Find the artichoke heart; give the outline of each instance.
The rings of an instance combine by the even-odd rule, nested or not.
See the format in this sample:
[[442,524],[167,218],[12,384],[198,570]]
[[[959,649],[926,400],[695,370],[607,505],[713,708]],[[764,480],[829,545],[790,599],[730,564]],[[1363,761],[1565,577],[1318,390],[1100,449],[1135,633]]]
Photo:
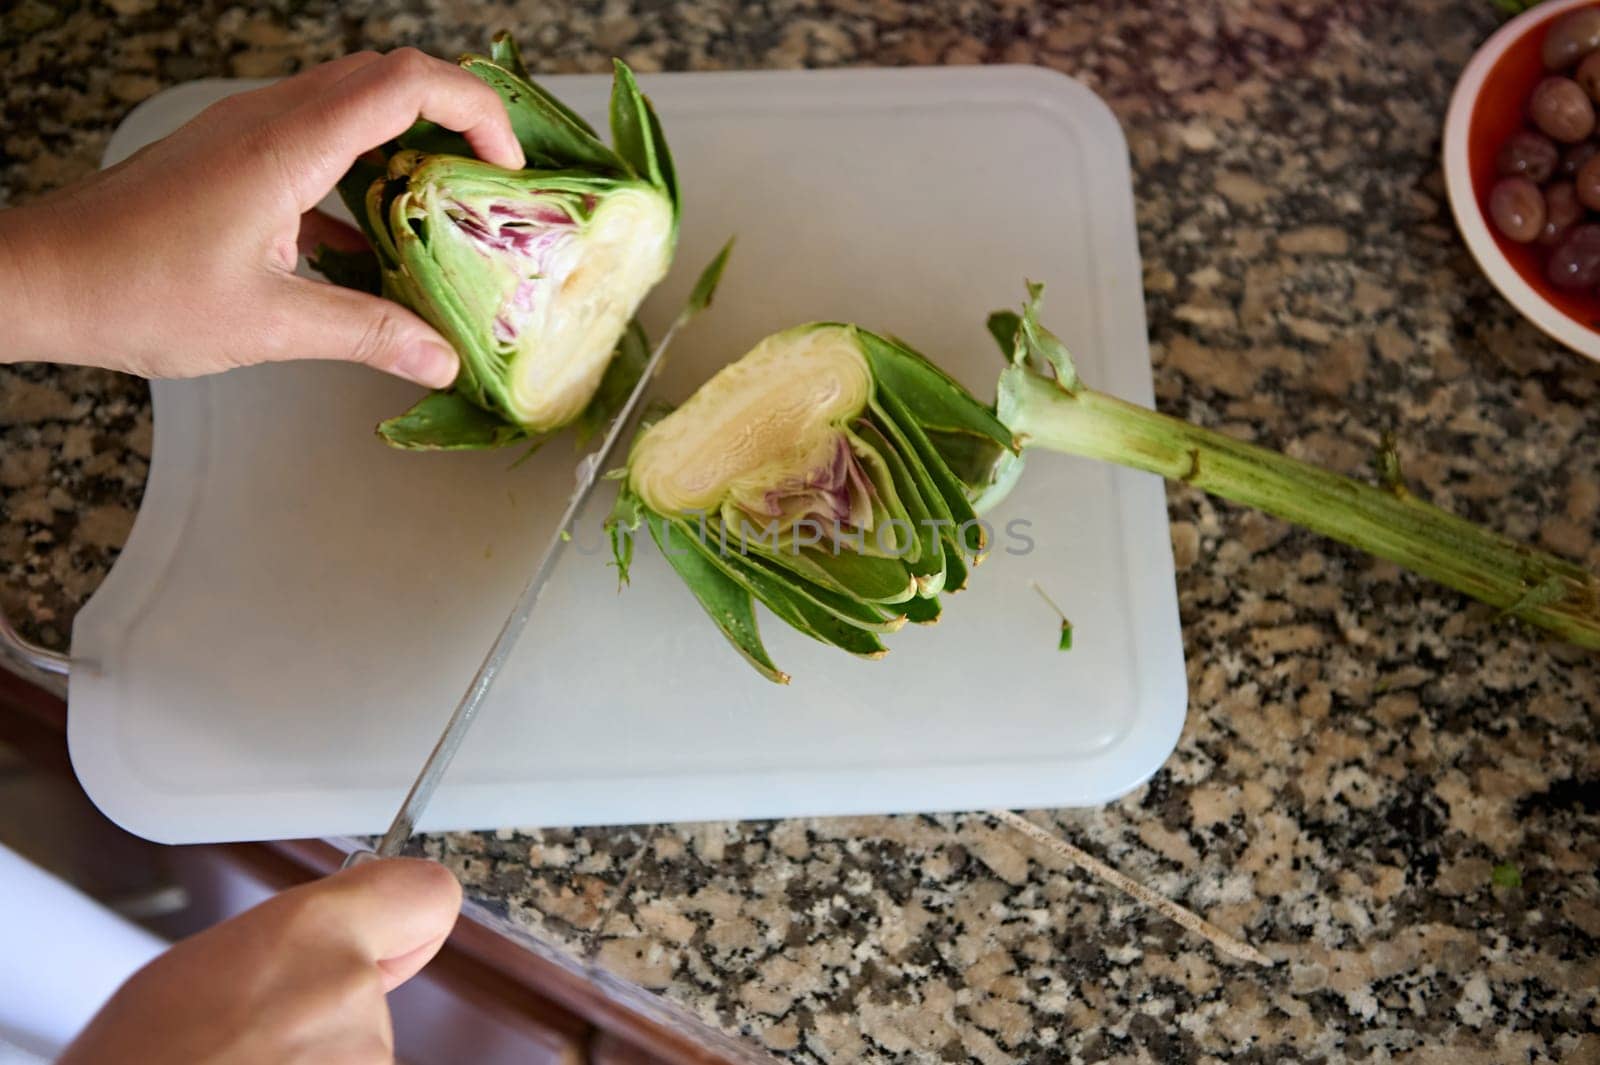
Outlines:
[[746,357],[718,372],[681,407],[642,436],[630,462],[632,483],[647,505],[663,514],[680,515],[736,508],[757,522],[777,518],[784,527],[813,514],[869,521],[861,512],[871,494],[843,427],[864,412],[871,394],[871,373],[849,326],[804,327],[766,339]]
[[[533,310],[520,330],[514,316],[510,322],[515,348],[509,405],[515,419],[531,427],[565,425],[577,415],[597,387],[619,337],[650,290],[665,276],[672,262],[675,225],[671,201],[651,187],[618,189],[600,200],[588,222],[586,235],[572,240],[556,263],[525,282]],[[523,286],[512,303],[522,310]],[[541,286],[549,298],[540,299]]]
[[632,553],[630,532],[643,523],[723,635],[767,678],[785,680],[766,652],[757,628],[753,602],[760,601],[784,622],[815,639],[868,658],[885,653],[879,635],[911,621],[928,624],[939,618],[939,593],[961,589],[986,540],[971,501],[989,485],[964,482],[942,454],[961,454],[960,468],[994,468],[997,454],[1011,452],[1011,435],[988,409],[912,349],[853,326],[821,322],[774,334],[713,377],[678,409],[646,427],[634,444],[611,523],[618,567],[625,577]]

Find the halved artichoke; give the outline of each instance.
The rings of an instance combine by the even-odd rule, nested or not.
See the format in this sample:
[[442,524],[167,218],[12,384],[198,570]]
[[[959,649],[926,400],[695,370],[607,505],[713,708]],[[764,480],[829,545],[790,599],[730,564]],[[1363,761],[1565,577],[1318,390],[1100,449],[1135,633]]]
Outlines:
[[[1600,650],[1600,579],[1589,569],[1448,514],[1405,488],[1392,449],[1380,456],[1380,484],[1368,484],[1118,399],[1084,385],[1064,343],[1038,320],[1042,287],[1030,284],[1022,312],[998,311],[987,322],[1007,361],[991,409],[906,345],[846,324],[812,324],[776,334],[716,375],[677,410],[652,422],[635,441],[611,521],[614,556],[626,581],[634,530],[642,523],[727,639],[764,675],[781,683],[789,678],[770,661],[757,630],[754,600],[811,637],[867,657],[884,653],[878,635],[906,622],[937,619],[939,592],[959,590],[984,547],[979,515],[1005,495],[1021,473],[1022,449],[1052,450],[1148,471],[1251,506],[1401,565],[1582,647]],[[1063,614],[1056,646],[1070,649],[1074,629]]]
[[361,160],[341,183],[341,192],[373,245],[377,269],[328,253],[316,262],[335,281],[380,279],[381,293],[415,310],[451,342],[461,357],[461,370],[451,389],[430,394],[403,415],[380,424],[379,434],[393,446],[415,449],[483,448],[539,439],[571,423],[600,424],[605,413],[590,409],[597,395],[626,395],[643,361],[644,338],[632,318],[640,303],[671,265],[677,237],[679,201],[671,159],[654,113],[625,64],[616,62],[610,111],[614,147],[605,146],[581,118],[531,81],[507,34],[496,35],[492,57],[468,56],[460,64],[501,93],[529,167],[515,172],[474,159],[463,138],[428,122],[419,123],[376,157]]
[[[611,521],[614,552],[624,580],[631,557],[633,533],[642,523],[726,638],[764,675],[781,683],[789,679],[769,658],[758,633],[752,600],[759,600],[785,622],[818,640],[870,658],[885,653],[879,635],[911,621],[927,623],[938,619],[940,592],[960,590],[985,547],[985,532],[971,505],[975,490],[994,481],[997,467],[1013,459],[1010,434],[991,412],[916,352],[897,342],[849,325],[818,323],[776,334],[705,383],[682,407],[651,422],[634,442]],[[983,484],[965,482],[942,455],[940,439]]]

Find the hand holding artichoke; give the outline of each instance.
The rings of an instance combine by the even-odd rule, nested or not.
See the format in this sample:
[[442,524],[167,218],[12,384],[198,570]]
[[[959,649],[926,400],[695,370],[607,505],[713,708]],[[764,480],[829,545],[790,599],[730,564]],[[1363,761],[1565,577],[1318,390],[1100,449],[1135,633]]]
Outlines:
[[598,394],[626,393],[628,387],[601,388],[608,375],[636,373],[643,344],[631,319],[645,296],[670,268],[676,243],[679,203],[671,159],[657,119],[626,66],[617,62],[610,111],[614,146],[606,146],[582,119],[531,81],[508,35],[496,35],[492,57],[467,56],[460,65],[500,93],[529,166],[516,172],[475,159],[461,137],[428,122],[418,123],[376,158],[360,160],[341,183],[342,194],[373,246],[375,260],[325,253],[317,262],[331,278],[366,285],[375,277],[383,294],[411,308],[448,338],[461,357],[461,371],[451,389],[427,396],[409,411],[380,425],[379,434],[393,446],[414,449],[467,449],[535,441],[584,417]]

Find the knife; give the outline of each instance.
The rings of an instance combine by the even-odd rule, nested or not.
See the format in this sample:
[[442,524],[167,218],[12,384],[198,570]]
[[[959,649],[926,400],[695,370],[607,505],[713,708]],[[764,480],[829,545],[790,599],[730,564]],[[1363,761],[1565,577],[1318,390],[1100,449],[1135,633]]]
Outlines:
[[570,528],[600,479],[602,469],[634,415],[676,333],[709,304],[733,244],[731,239],[700,275],[687,302],[650,355],[626,402],[613,418],[600,445],[577,463],[575,488],[551,538],[507,618],[376,848],[352,850],[343,863],[345,868],[370,860],[397,856],[415,829],[416,823],[428,805],[526,625],[549,578],[571,538]]

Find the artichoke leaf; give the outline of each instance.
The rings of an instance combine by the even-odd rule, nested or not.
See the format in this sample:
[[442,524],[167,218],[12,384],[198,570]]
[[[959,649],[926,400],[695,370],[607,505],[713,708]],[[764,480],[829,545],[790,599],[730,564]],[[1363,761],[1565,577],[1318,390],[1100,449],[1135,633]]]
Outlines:
[[844,436],[853,456],[865,474],[872,489],[870,504],[871,526],[849,531],[839,522],[837,532],[842,536],[853,536],[854,532],[861,533],[862,554],[887,555],[910,563],[920,558],[920,542],[916,534],[917,528],[916,515],[897,491],[897,484],[887,457],[857,431],[847,430]]
[[667,146],[667,141],[658,115],[647,97],[643,97],[648,124],[650,142],[655,146],[654,150],[661,186],[672,200],[675,206],[679,205],[681,198],[674,164]]
[[858,335],[879,387],[893,391],[925,430],[965,433],[992,441],[997,447],[1014,448],[1011,433],[989,408],[975,400],[967,390],[923,355],[902,343],[861,329]]
[[603,526],[611,541],[612,557],[611,565],[618,570],[618,592],[629,583],[636,535],[644,520],[645,512],[640,498],[623,482],[619,489],[612,508]]
[[523,60],[514,36],[508,30],[500,30],[492,35],[490,47],[490,57],[493,62],[525,80],[532,81],[532,77]]
[[[807,548],[795,549],[790,545],[774,546],[769,540],[761,539],[761,530],[747,527],[748,535],[742,538],[737,529],[729,529],[725,524],[708,522],[708,534],[713,531],[719,539],[719,549],[761,558],[772,566],[788,571],[799,581],[814,584],[835,594],[882,607],[894,607],[915,593],[915,582],[896,559],[877,558],[870,561],[890,565],[861,567],[864,573],[836,572],[836,567],[825,566],[818,557],[850,560],[861,557],[846,549],[833,556],[828,548],[820,552]],[[846,579],[865,575],[869,583],[850,585]]]
[[[978,403],[966,390],[911,346],[862,331],[862,339],[880,388],[887,388],[905,406],[959,483],[969,501],[983,497],[986,507],[995,505],[1007,492],[1020,474],[1020,452],[1009,430],[988,407]],[[995,487],[1004,478],[1004,486]]]
[[473,157],[474,153],[470,144],[462,134],[427,120],[419,120],[397,138],[394,144],[399,150],[415,150],[430,154],[436,154]]
[[[386,254],[393,257],[397,267],[385,271],[385,294],[413,309],[449,341],[460,357],[458,374],[452,388],[501,421],[507,420],[493,399],[496,382],[487,378],[490,373],[503,372],[503,364],[483,344],[483,330],[474,327],[477,316],[463,301],[462,289],[455,283],[451,270],[431,253],[425,224],[420,234],[407,217],[409,194],[403,192],[388,200],[386,215],[389,224],[382,228],[378,246],[380,262]],[[369,200],[386,198],[383,186],[375,185]]]
[[336,191],[341,201],[371,245],[376,249],[378,238],[373,229],[367,211],[368,195],[374,184],[385,179],[387,175],[387,157],[382,151],[374,150],[358,157],[336,184]]
[[981,515],[994,506],[1007,495],[1020,476],[1024,460],[1022,452],[998,446],[988,438],[961,432],[927,429],[926,435],[957,479],[966,488],[975,512]]
[[907,602],[906,609],[908,620],[915,624],[924,625],[934,624],[938,621],[942,613],[941,600],[936,596],[917,598]]
[[773,549],[767,542],[759,542],[751,536],[739,548],[754,552],[804,578],[841,593],[872,603],[891,606],[905,602],[916,594],[917,584],[903,561],[896,558],[861,554],[849,549],[834,550],[824,546],[795,546],[792,542]]
[[637,175],[666,192],[674,205],[675,212],[680,208],[674,168],[670,153],[651,104],[641,91],[631,70],[619,60],[614,60],[614,75],[610,107],[610,121],[613,140],[620,155]]
[[904,555],[909,571],[917,580],[919,596],[937,595],[943,588],[945,573],[944,555],[941,535],[901,454],[876,426],[863,418],[855,429],[881,457],[889,469],[896,494],[901,503],[915,539],[916,549]]
[[1004,359],[1008,362],[1014,361],[1020,340],[1019,336],[1022,326],[1021,317],[1014,311],[1002,308],[991,313],[986,320],[986,329],[995,340]]
[[891,389],[879,389],[877,396],[884,410],[910,443],[913,452],[925,469],[934,487],[942,498],[955,525],[955,540],[976,558],[981,556],[986,547],[984,530],[977,520],[966,489],[951,471],[923,431],[920,424]]
[[736,237],[730,237],[698,276],[684,306],[675,320],[675,325],[684,326],[697,315],[711,306],[735,242]]
[[657,547],[690,590],[717,628],[737,651],[764,676],[777,683],[788,683],[790,677],[773,663],[761,640],[752,596],[748,590],[729,577],[698,549],[693,535],[685,537],[672,522],[645,509],[643,518]]
[[886,650],[874,634],[845,621],[802,596],[794,594],[785,584],[773,578],[765,571],[749,564],[739,555],[721,553],[700,538],[697,530],[682,519],[668,519],[676,530],[678,543],[690,543],[706,560],[747,591],[788,625],[816,640],[865,657],[880,657]]
[[408,450],[480,450],[498,448],[530,440],[529,434],[520,427],[477,405],[461,393],[452,391],[435,391],[424,397],[403,414],[381,422],[377,428],[378,435],[393,447]]
[[891,606],[901,604],[917,595],[917,583],[902,560],[876,557],[847,550],[833,551],[826,549],[806,547],[798,553],[831,577],[835,583],[849,589],[858,597],[866,601]]
[[874,397],[871,409],[874,416],[874,425],[889,443],[891,449],[901,456],[906,472],[916,486],[919,500],[931,520],[940,523],[941,529],[953,535],[957,523],[943,494],[934,481],[931,472],[921,463],[919,455],[903,427],[887,410],[890,400],[880,393]]
[[[975,515],[982,517],[1001,504],[1020,480],[1025,468],[1025,452],[1015,452],[1005,451],[1000,454],[994,464],[983,473],[981,466],[974,465],[956,474],[969,489],[969,495]],[[945,441],[933,440],[935,446],[940,449],[941,456],[947,454]],[[961,461],[959,452],[955,461]],[[971,479],[964,473],[972,473]]]
[[368,185],[358,217],[363,220],[363,229],[385,273],[400,270],[399,254],[393,237],[385,221],[389,218],[389,209],[404,187],[404,181],[389,180],[386,175],[383,179],[373,181]]
[[[892,450],[905,457],[904,464],[915,485],[932,524],[939,536],[944,573],[943,591],[954,592],[964,588],[969,570],[964,558],[960,531],[962,522],[970,519],[953,513],[946,494],[935,482],[933,473],[924,463],[900,421],[888,414],[884,404],[893,404],[893,398],[880,394],[874,400],[873,411],[878,427],[892,443]],[[901,420],[910,421],[909,415],[902,410]]]
[[757,553],[747,553],[740,558],[748,568],[759,568],[784,585],[793,595],[805,597],[822,609],[853,626],[875,632],[887,633],[896,631],[904,625],[906,618],[903,614],[892,613],[876,605],[797,578],[793,572],[772,563]]
[[461,66],[495,90],[505,104],[514,135],[523,149],[529,168],[558,170],[575,169],[626,176],[631,172],[626,162],[614,151],[601,142],[587,126],[563,105],[556,104],[548,93],[487,57],[467,56],[460,61]]
[[563,113],[574,124],[593,137],[599,138],[597,132],[584,118],[542,87],[532,76],[525,64],[514,38],[508,31],[503,30],[496,33],[491,40],[491,60],[524,81],[549,104]]
[[1019,365],[1029,364],[1038,369],[1049,368],[1058,387],[1069,393],[1077,392],[1081,385],[1074,363],[1066,346],[1054,333],[1042,326],[1039,320],[1039,311],[1042,301],[1043,283],[1026,282],[1027,296],[1017,336],[1019,342],[1012,360]]
[[946,570],[945,591],[953,593],[963,590],[966,586],[970,569],[954,534],[950,533],[943,538],[947,549],[944,554]]
[[376,253],[370,248],[355,250],[337,249],[325,244],[319,244],[309,260],[310,265],[333,284],[374,295],[381,295],[383,285],[381,268]]

